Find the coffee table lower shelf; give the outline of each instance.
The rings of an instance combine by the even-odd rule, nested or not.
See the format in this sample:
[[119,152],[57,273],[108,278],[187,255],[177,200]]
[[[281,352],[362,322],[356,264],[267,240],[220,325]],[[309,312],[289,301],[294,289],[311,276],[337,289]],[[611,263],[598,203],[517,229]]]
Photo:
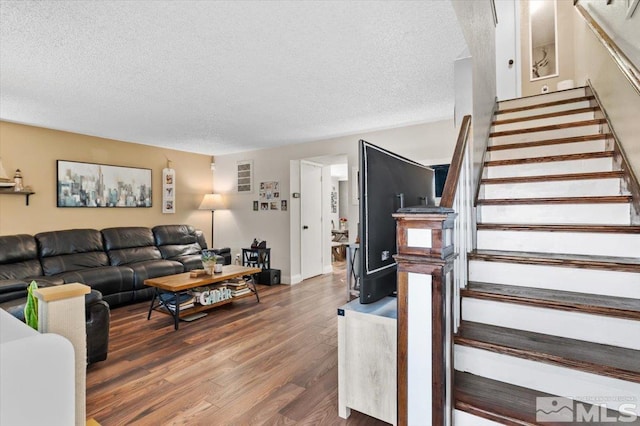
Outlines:
[[[257,287],[255,282],[254,275],[262,271],[258,268],[235,265],[225,265],[221,273],[217,273],[213,275],[192,277],[189,272],[144,280],[144,284],[155,289],[148,313],[147,320],[150,319],[153,310],[170,315],[174,318],[174,329],[178,330],[179,319],[231,303],[235,300],[255,295],[259,304],[260,300]],[[225,281],[237,277],[246,277],[248,293],[208,305],[197,305],[186,309],[180,310],[178,301],[180,293],[197,287],[214,285],[215,286],[224,284]],[[167,293],[172,294],[177,306],[175,311],[170,309],[165,306],[166,301],[163,301],[160,296],[163,293]]]
[[[235,300],[243,299],[244,298],[254,296],[253,291],[240,296],[236,296],[225,300],[208,305],[203,305],[197,304],[193,307],[187,308],[188,309],[179,310],[179,318],[181,318],[197,313],[210,310],[214,308],[229,304],[230,304]],[[167,315],[174,316],[174,312],[160,304],[161,305],[154,306],[153,310]]]

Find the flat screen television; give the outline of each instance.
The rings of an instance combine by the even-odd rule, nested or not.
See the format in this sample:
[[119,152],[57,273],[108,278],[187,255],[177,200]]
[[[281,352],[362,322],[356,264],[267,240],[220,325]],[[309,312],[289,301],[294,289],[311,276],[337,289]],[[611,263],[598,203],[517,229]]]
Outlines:
[[392,216],[399,208],[430,205],[435,205],[435,182],[433,169],[374,145],[364,140],[359,140],[359,197],[360,201],[359,222],[360,247],[359,251],[359,297],[361,304],[371,303],[390,295],[394,295],[397,287],[397,265],[393,257],[397,253],[396,234],[396,222]]

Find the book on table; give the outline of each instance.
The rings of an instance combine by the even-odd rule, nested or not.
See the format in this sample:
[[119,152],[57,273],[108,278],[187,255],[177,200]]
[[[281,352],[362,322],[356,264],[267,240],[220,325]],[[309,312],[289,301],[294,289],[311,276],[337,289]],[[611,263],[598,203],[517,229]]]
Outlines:
[[251,290],[247,287],[244,288],[239,290],[231,291],[231,295],[234,297],[236,297],[241,296],[246,294],[251,293]]
[[[181,292],[183,293],[178,293],[177,298],[180,309],[186,309],[194,306],[195,299],[192,295],[187,292]],[[175,312],[176,306],[176,296],[172,293],[161,293],[159,296],[162,305],[171,310]]]

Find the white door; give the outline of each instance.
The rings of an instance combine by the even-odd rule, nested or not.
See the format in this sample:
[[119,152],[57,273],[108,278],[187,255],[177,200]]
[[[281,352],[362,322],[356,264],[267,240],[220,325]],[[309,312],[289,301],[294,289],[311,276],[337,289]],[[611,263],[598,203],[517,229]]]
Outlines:
[[496,88],[498,100],[503,100],[516,98],[521,96],[521,82],[520,39],[519,12],[519,2],[516,0],[497,0],[495,4],[498,22],[495,33],[496,43]]
[[300,197],[301,201],[301,270],[302,280],[322,274],[323,267],[322,248],[322,166],[305,161],[301,161],[301,193]]

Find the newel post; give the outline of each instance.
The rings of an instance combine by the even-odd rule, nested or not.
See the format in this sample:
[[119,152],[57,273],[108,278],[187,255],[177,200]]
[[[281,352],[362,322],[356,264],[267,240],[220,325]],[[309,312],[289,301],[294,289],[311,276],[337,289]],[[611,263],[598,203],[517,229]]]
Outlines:
[[436,426],[451,424],[452,407],[451,402],[453,361],[452,356],[452,332],[453,328],[452,297],[454,248],[453,243],[453,228],[456,215],[451,208],[426,207],[417,212],[393,214],[397,222],[398,304],[398,425],[430,424]]
[[75,425],[85,425],[86,419],[86,367],[87,363],[85,307],[85,295],[90,293],[91,288],[83,284],[75,283],[36,289],[34,293],[38,300],[38,330],[42,333],[55,333],[68,339],[74,347],[75,359]]

